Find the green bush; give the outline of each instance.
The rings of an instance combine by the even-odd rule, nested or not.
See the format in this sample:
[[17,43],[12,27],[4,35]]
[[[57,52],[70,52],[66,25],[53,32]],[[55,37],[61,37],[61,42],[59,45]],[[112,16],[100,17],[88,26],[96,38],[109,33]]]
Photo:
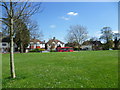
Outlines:
[[78,51],[80,49],[78,48],[74,48],[73,47],[74,51]]
[[39,49],[39,51],[45,51],[45,49]]
[[29,50],[29,52],[38,52],[45,51],[45,49],[32,49],[34,50]]
[[56,52],[56,50],[50,50],[50,52]]

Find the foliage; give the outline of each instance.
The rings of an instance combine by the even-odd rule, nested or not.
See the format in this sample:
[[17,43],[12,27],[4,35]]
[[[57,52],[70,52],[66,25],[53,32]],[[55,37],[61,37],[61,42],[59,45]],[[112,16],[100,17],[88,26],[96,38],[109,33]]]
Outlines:
[[102,31],[101,29],[101,34],[102,34],[100,38],[101,39],[105,40],[107,42],[103,45],[103,49],[106,50],[110,50],[108,49],[113,48],[113,40],[112,42],[113,37],[113,33],[111,28],[109,27],[103,27]]
[[110,27],[103,27],[103,28],[101,31],[102,36],[101,34],[100,39],[102,39],[106,41],[106,43],[110,41],[110,39],[111,41],[113,37],[113,33]]
[[50,52],[56,52],[56,50],[52,50],[51,48]]
[[2,87],[5,88],[118,88],[118,66],[117,68],[118,62],[118,51],[114,50],[116,51],[91,51],[71,52],[62,52],[54,53],[56,52],[48,53],[27,53],[15,54],[15,61],[17,73],[17,75],[16,79],[13,79],[9,78],[9,64],[8,57],[9,59],[9,54],[3,54],[2,57],[3,58],[2,63]]
[[120,49],[119,44],[120,46],[120,39],[118,40],[117,41],[117,37],[114,41],[114,49],[116,50]]
[[23,20],[21,19],[17,20],[17,21],[14,28],[16,30],[15,39],[15,43],[16,43],[18,47],[20,47],[21,54],[23,51],[24,53],[30,41],[30,32],[27,27],[27,26]]
[[32,49],[34,50],[29,50],[29,52],[38,52],[45,51],[45,49]]
[[79,48],[75,47],[74,48],[73,47],[74,51],[79,51]]
[[119,49],[120,51],[120,46],[119,48],[120,42],[120,33],[115,33],[114,36],[114,49],[117,50]]
[[78,47],[79,43],[75,42],[70,42],[72,43],[69,42],[65,44],[65,46],[72,47]]
[[113,48],[114,42],[111,40],[107,42],[108,43],[103,44],[103,50],[108,50]]

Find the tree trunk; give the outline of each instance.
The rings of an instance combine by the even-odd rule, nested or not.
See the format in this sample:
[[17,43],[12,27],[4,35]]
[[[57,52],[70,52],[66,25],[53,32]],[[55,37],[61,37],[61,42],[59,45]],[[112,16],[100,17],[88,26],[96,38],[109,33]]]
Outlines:
[[78,45],[78,51],[80,51],[80,45]]
[[[14,48],[13,35],[13,18],[11,18],[10,21],[10,65],[11,77],[14,78],[16,77],[15,73],[14,60]],[[12,2],[10,2],[10,12],[11,16],[13,16],[12,7]]]
[[21,41],[20,46],[20,52],[23,53],[23,45]]

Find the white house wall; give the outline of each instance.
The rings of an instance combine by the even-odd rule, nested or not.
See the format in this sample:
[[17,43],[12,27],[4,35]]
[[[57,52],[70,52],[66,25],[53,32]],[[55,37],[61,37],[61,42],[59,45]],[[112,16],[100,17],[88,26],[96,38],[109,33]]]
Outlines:
[[[65,44],[63,44],[59,42],[57,44],[54,43],[56,42],[51,42],[54,44],[55,44],[55,50],[58,46],[65,47]],[[49,49],[50,51],[51,45],[47,44],[48,51]]]
[[35,44],[32,42],[31,41],[27,48],[30,48],[30,46],[34,46],[34,50],[36,47],[36,46],[40,46],[40,48],[45,48],[45,44],[40,44],[38,41],[37,44]]
[[57,46],[61,45],[59,46],[64,47],[65,45],[66,44],[62,44],[59,42],[58,41]]
[[[1,44],[0,42],[0,47],[2,50],[2,52],[7,51],[5,52],[9,52],[5,49],[10,49],[10,43],[6,42],[2,42]],[[14,44],[14,52],[16,47],[17,49],[17,46],[18,45]],[[6,46],[3,45],[4,43],[5,45]]]
[[80,47],[83,49],[88,48],[88,50],[92,50],[92,45],[84,45]]
[[[10,48],[10,47],[9,43],[5,42],[0,43],[2,44],[2,48]],[[3,44],[6,44],[6,46],[3,46]]]
[[40,44],[41,49],[42,48],[45,48],[45,44]]

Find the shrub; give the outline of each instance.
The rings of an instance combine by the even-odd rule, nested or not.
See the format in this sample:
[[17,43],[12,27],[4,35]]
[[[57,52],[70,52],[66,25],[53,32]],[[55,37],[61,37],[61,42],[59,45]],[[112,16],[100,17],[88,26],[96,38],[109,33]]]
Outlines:
[[45,51],[45,49],[39,49],[39,51]]
[[45,49],[32,49],[34,50],[29,50],[29,52],[38,52],[45,51]]
[[56,52],[56,50],[50,50],[50,52]]
[[75,50],[73,51],[78,51],[80,49],[76,48],[72,48]]

